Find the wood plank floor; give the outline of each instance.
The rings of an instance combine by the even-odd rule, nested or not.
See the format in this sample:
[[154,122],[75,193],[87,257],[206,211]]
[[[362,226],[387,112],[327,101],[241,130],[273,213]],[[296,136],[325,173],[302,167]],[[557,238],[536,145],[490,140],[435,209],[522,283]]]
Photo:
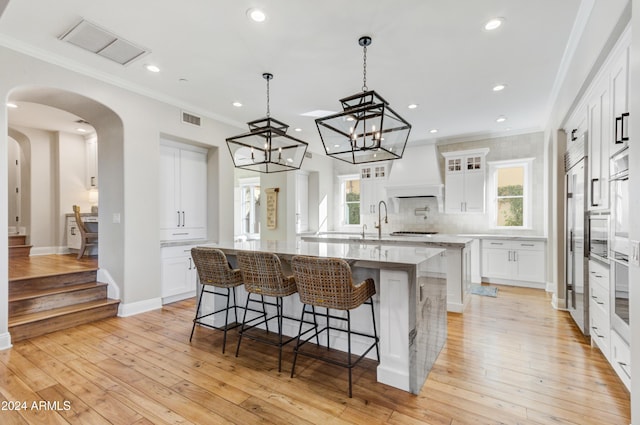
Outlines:
[[9,280],[14,281],[26,279],[80,271],[95,270],[98,268],[98,256],[85,256],[80,259],[74,254],[69,254],[65,255],[51,255],[9,258]]
[[[369,361],[354,369],[354,398],[346,397],[346,370],[299,357],[296,378],[289,378],[292,355],[285,349],[282,374],[277,372],[277,349],[246,340],[238,358],[233,357],[237,336],[230,334],[226,355],[221,354],[222,332],[199,327],[190,345],[189,340],[194,300],[167,305],[163,309],[131,317],[109,319],[16,343],[13,348],[0,352],[0,417],[2,424],[209,424],[226,423],[249,424],[458,424],[630,424],[629,394],[601,354],[580,335],[567,313],[551,309],[550,296],[539,290],[500,286],[497,298],[474,296],[464,314],[449,314],[449,339],[420,394],[415,396],[375,382],[375,364]],[[26,409],[6,410],[17,402]],[[32,404],[44,400],[48,405]]]

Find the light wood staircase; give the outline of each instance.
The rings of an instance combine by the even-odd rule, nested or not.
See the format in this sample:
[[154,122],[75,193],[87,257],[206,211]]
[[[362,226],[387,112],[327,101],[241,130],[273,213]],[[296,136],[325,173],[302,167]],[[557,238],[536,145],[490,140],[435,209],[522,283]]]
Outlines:
[[60,273],[51,275],[13,279],[9,279],[9,331],[11,335],[12,341],[18,341],[117,315],[119,301],[107,298],[107,284],[96,282],[97,269],[72,272]]
[[9,258],[24,257],[28,257],[30,254],[30,250],[33,245],[26,245],[26,235],[9,235],[9,241],[8,239],[9,247]]

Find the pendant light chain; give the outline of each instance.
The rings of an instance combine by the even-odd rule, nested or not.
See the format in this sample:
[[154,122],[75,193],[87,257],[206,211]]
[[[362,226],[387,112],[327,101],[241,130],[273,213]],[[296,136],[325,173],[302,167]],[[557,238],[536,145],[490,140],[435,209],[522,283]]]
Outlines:
[[368,88],[366,82],[366,75],[367,55],[367,47],[365,44],[363,47],[363,82],[362,91],[365,92],[369,89]]
[[266,90],[267,98],[267,111],[266,115],[268,119],[270,116],[270,88],[269,83],[271,78],[270,77],[266,77],[267,85],[267,92]]

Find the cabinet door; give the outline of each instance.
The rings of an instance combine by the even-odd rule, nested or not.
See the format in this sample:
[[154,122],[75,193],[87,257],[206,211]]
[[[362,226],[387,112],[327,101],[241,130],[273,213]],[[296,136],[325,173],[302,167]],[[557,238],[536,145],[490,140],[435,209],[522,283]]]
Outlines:
[[89,139],[86,143],[85,149],[86,159],[86,186],[88,190],[92,189],[96,189],[98,186],[98,158],[97,139]]
[[79,229],[77,227],[76,221],[74,217],[67,217],[66,225],[67,247],[71,249],[81,249],[81,237]]
[[596,85],[588,107],[589,120],[588,143],[589,175],[588,200],[589,210],[607,209],[609,205],[608,197],[609,155],[610,120],[609,115],[610,101],[608,81],[604,80]]
[[462,173],[451,173],[446,176],[445,199],[445,213],[456,213],[463,212],[463,206],[465,199],[465,175]]
[[496,278],[511,278],[512,276],[511,252],[509,242],[505,241],[487,240],[482,242],[482,276]]
[[179,151],[176,147],[160,146],[160,161],[159,166],[160,170],[159,183],[160,194],[159,199],[160,229],[177,229],[181,221],[179,195]]
[[626,48],[614,63],[612,68],[611,79],[611,88],[612,116],[610,119],[612,121],[613,129],[612,145],[611,154],[622,148],[625,142],[620,134],[622,130],[622,114],[629,112],[628,101],[628,86],[629,48]]
[[190,230],[190,237],[198,238],[202,238],[206,237],[206,217],[207,195],[206,187],[207,179],[206,154],[189,150],[182,149],[180,152],[180,198],[181,224],[182,227]]
[[475,212],[480,213],[484,212],[485,200],[485,189],[484,172],[466,172],[464,178],[464,193],[465,197],[464,204],[464,212]]
[[546,269],[545,262],[545,252],[537,250],[512,250],[511,257],[515,268],[513,278],[517,280],[541,283],[545,283],[545,273]]
[[190,292],[195,290],[195,268],[189,254],[183,256],[164,258],[162,261],[162,269],[161,274],[162,285],[161,294],[163,298],[183,294],[190,294]]

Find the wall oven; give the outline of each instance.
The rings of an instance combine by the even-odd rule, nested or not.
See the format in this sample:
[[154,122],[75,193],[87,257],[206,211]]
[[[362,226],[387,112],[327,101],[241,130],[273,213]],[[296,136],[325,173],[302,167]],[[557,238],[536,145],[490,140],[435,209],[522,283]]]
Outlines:
[[613,310],[611,326],[625,341],[630,342],[629,315],[629,277],[628,264],[630,247],[629,240],[629,182],[628,178],[629,172],[628,149],[624,149],[611,158],[611,176],[610,180],[611,188],[610,194],[611,198],[611,229],[609,261],[612,287],[611,294],[611,303]]

